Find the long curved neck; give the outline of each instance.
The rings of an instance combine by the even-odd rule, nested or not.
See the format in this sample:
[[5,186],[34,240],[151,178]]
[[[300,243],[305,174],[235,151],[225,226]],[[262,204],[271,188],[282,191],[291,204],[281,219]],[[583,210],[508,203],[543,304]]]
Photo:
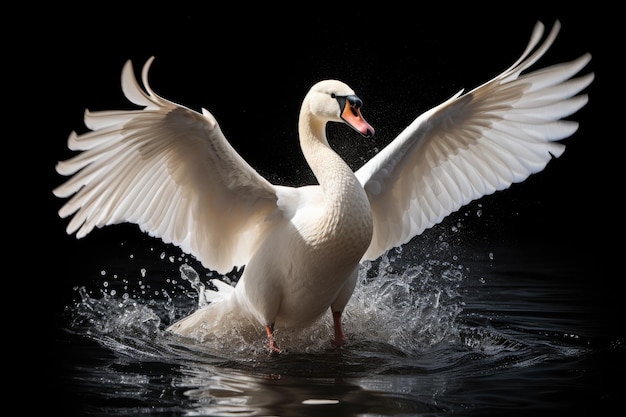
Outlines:
[[[342,247],[345,256],[352,257],[358,261],[369,245],[373,231],[371,208],[365,191],[351,169],[329,145],[326,136],[326,122],[317,118],[306,112],[301,112],[299,123],[299,129],[301,148],[308,163],[321,186],[324,199],[324,214],[319,218],[318,230],[323,232],[318,235],[323,239],[335,239]],[[344,242],[345,237],[350,235],[350,242]]]
[[326,198],[329,199],[341,198],[348,189],[353,187],[362,188],[353,172],[345,162],[329,145],[326,136],[326,122],[317,118],[306,112],[300,113],[299,127],[300,143],[304,155],[315,176],[323,190]]

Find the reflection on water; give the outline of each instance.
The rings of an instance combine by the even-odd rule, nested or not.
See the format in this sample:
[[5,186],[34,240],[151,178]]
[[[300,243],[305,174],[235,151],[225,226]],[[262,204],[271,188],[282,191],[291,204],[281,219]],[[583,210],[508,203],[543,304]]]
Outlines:
[[[604,361],[622,356],[624,340],[601,338],[587,309],[583,308],[585,293],[575,282],[566,266],[518,264],[514,258],[491,262],[491,253],[458,257],[445,251],[419,257],[407,250],[391,252],[389,256],[362,266],[359,284],[344,318],[349,344],[341,350],[331,348],[332,322],[327,316],[305,331],[277,331],[276,337],[287,353],[269,356],[263,329],[253,339],[241,337],[234,328],[219,339],[195,342],[163,332],[166,326],[196,308],[204,285],[217,276],[208,274],[183,257],[160,256],[172,269],[148,270],[132,266],[133,272],[103,270],[99,279],[76,288],[76,301],[65,309],[64,324],[57,337],[66,357],[59,365],[68,408],[77,408],[81,415],[274,415],[287,416],[442,415],[521,414],[540,411],[591,410],[615,399],[619,389],[599,380]],[[236,271],[224,279],[237,280]]]

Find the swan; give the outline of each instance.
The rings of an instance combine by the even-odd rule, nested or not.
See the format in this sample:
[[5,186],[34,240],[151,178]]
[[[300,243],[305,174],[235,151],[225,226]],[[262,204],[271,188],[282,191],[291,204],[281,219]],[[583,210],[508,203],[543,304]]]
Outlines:
[[364,137],[374,136],[374,129],[361,114],[363,103],[348,85],[338,80],[324,80],[314,84],[303,100],[298,121],[300,147],[318,183],[297,188],[272,184],[253,169],[229,144],[213,114],[203,108],[200,113],[161,97],[148,84],[148,73],[154,57],[147,59],[141,74],[143,88],[138,83],[130,60],[123,66],[121,83],[124,95],[141,110],[85,112],[86,134],[70,133],[67,146],[78,153],[56,165],[56,171],[67,179],[52,192],[65,201],[58,213],[62,218],[71,217],[66,232],[82,239],[95,228],[126,222],[137,224],[143,232],[175,245],[201,262],[204,267],[223,274],[240,267],[244,271],[234,287],[214,279],[218,291],[206,291],[207,304],[166,328],[172,333],[191,338],[234,324],[265,331],[270,352],[282,352],[274,337],[275,328],[306,327],[330,310],[334,326],[334,346],[346,343],[341,316],[355,288],[359,263],[376,259],[391,248],[399,247],[471,201],[506,188],[542,170],[553,157],[559,157],[566,147],[559,141],[574,134],[579,123],[565,119],[586,105],[589,96],[579,93],[591,84],[595,74],[577,75],[592,58],[588,52],[576,59],[523,74],[551,47],[561,27],[558,19],[544,39],[544,25],[537,21],[525,50],[517,61],[494,78],[468,92],[461,91],[417,117],[396,138],[360,168],[354,172],[330,146],[326,133],[327,123],[344,123]]

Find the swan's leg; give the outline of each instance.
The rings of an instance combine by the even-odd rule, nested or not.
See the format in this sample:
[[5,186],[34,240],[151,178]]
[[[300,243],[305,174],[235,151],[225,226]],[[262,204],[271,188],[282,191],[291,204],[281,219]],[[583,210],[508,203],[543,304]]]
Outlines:
[[345,344],[346,340],[342,324],[342,314],[344,309],[351,297],[357,282],[358,274],[358,265],[353,271],[350,277],[341,290],[335,300],[331,305],[331,310],[333,318],[334,330],[334,337],[333,346],[340,347]]
[[332,311],[333,320],[334,326],[334,333],[335,337],[333,343],[334,347],[342,347],[345,343],[345,336],[343,331],[342,320],[342,311]]
[[282,353],[282,351],[277,345],[274,339],[273,334],[274,330],[274,326],[273,324],[269,324],[265,326],[265,329],[268,337],[270,352],[281,353]]

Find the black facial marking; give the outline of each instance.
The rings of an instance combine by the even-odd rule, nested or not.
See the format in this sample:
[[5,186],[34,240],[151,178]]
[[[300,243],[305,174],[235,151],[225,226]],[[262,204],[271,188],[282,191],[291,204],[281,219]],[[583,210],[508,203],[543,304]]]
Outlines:
[[360,98],[354,95],[349,95],[351,96],[347,96],[346,98],[353,108],[359,109],[361,108],[363,103],[362,102]]
[[337,100],[339,104],[341,111],[343,112],[345,108],[346,104],[346,100],[347,96],[340,96],[334,94],[334,92],[331,96]]
[[338,102],[343,112],[347,103],[349,103],[350,107],[350,111],[356,116],[358,116],[357,110],[361,108],[363,103],[362,103],[361,99],[354,95],[339,96],[333,93],[332,92],[331,97],[335,98]]

